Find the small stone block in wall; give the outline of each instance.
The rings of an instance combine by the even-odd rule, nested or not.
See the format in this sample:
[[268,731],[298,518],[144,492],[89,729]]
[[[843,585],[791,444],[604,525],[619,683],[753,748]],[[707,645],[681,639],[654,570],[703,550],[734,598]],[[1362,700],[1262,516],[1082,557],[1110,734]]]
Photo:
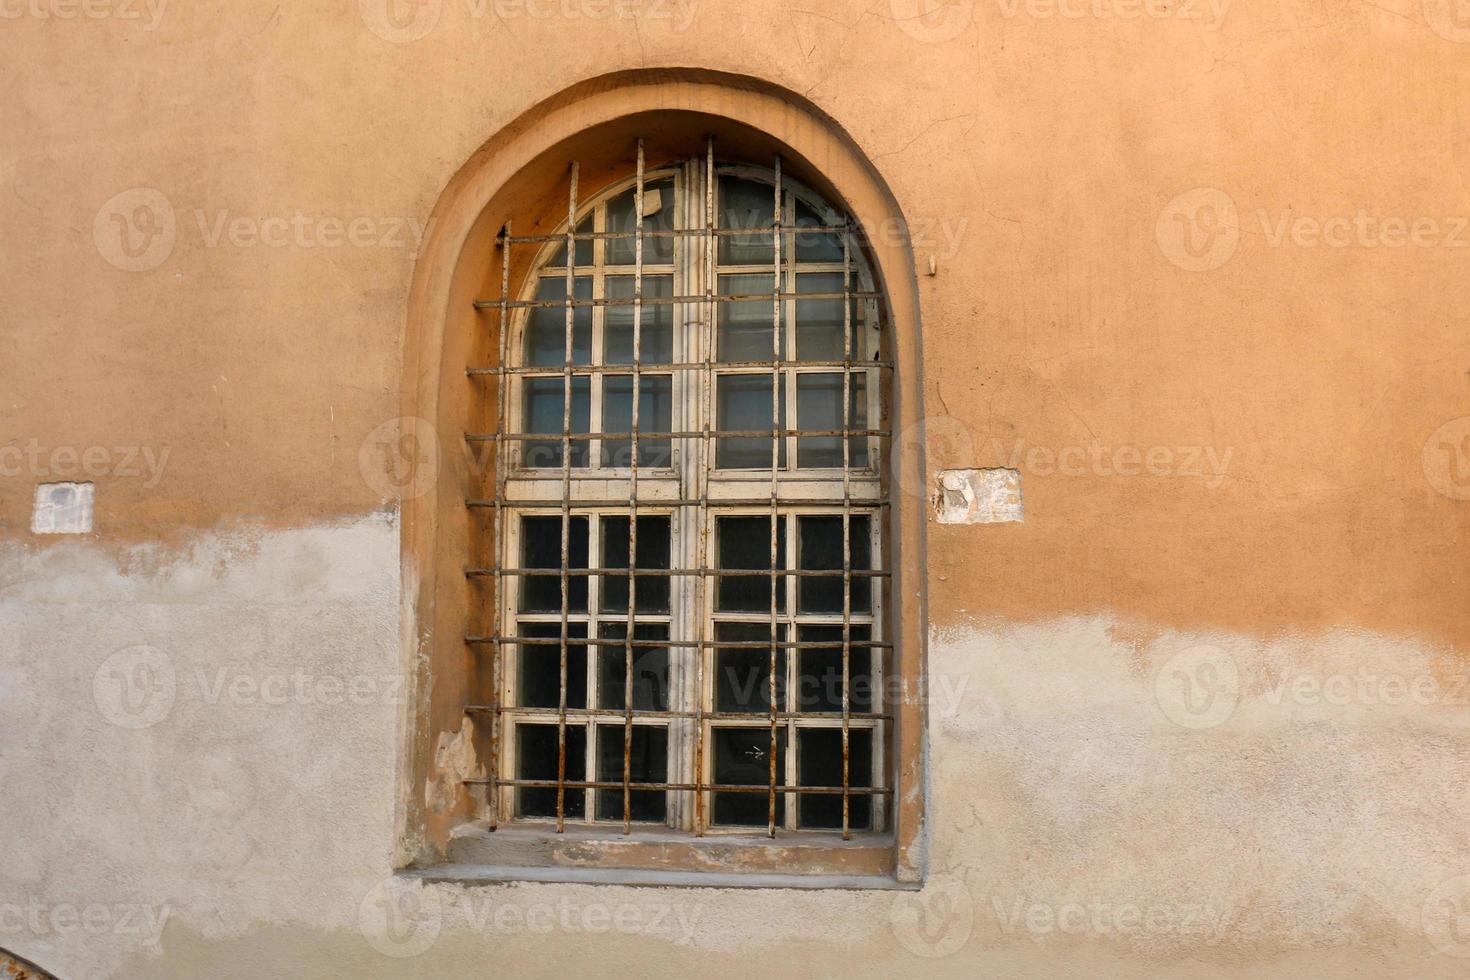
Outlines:
[[937,473],[933,502],[937,522],[943,524],[971,524],[1020,522],[1024,519],[1020,474],[1018,470],[1007,468],[987,468],[983,469],[943,470]]
[[35,492],[31,529],[34,534],[87,534],[93,531],[94,495],[94,485],[90,483],[52,483],[37,485]]

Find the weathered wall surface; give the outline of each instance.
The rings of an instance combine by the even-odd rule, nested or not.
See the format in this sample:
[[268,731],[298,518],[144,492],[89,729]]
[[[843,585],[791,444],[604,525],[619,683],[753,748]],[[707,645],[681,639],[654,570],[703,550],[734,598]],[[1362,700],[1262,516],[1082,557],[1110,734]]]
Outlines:
[[[0,257],[6,270],[0,312],[0,787],[0,944],[65,976],[442,975],[449,971],[579,969],[662,975],[813,975],[1265,976],[1367,972],[1404,977],[1465,976],[1470,950],[1470,628],[1463,613],[1470,509],[1470,205],[1463,140],[1470,89],[1470,36],[1447,3],[961,1],[922,17],[908,0],[798,10],[779,3],[500,3],[140,4],[0,1]],[[763,892],[538,886],[423,889],[410,921],[384,922],[406,714],[400,535],[391,490],[358,452],[400,409],[404,316],[416,245],[444,186],[489,135],[571,82],[625,69],[685,64],[745,74],[805,95],[833,117],[874,162],[908,216],[922,272],[925,431],[930,467],[1018,469],[1025,521],[929,526],[930,882],[920,894]],[[60,478],[95,483],[95,532],[61,539],[29,533],[34,486]]]

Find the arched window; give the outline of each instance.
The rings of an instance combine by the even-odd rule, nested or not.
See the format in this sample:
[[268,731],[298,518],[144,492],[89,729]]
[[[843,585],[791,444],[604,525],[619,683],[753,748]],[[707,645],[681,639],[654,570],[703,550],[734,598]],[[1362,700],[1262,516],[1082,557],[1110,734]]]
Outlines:
[[[783,173],[779,157],[764,166],[718,160],[712,140],[702,155],[647,166],[640,140],[635,176],[584,196],[576,162],[562,226],[542,236],[504,228],[498,238],[500,297],[480,304],[499,324],[499,363],[470,372],[496,384],[495,429],[470,438],[494,449],[493,494],[471,504],[493,510],[493,540],[471,573],[496,578],[486,634],[471,639],[492,661],[494,704],[474,706],[493,727],[488,805],[494,823],[584,824],[706,833],[836,831],[844,837],[885,831],[893,813],[893,662],[884,611],[891,603],[885,466],[888,383],[884,306],[854,224],[840,211]],[[510,280],[526,250],[535,255],[521,286]]]

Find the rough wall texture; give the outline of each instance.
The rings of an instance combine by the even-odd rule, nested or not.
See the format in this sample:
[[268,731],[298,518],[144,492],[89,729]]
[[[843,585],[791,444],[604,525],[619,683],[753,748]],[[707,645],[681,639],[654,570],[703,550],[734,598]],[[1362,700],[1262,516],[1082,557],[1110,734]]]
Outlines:
[[[1363,972],[1406,977],[1464,976],[1470,964],[1470,628],[1463,613],[1470,503],[1470,229],[1462,134],[1470,92],[1470,37],[1447,2],[1136,4],[1123,0],[841,4],[806,11],[778,3],[562,3],[91,4],[0,3],[0,203],[4,396],[0,408],[0,944],[64,976],[426,975],[564,966],[665,975],[805,975],[1253,976]],[[1007,467],[1022,474],[1024,522],[930,525],[930,881],[920,894],[754,892],[525,885],[422,889],[406,922],[389,918],[396,779],[405,738],[400,537],[391,497],[358,452],[399,410],[403,321],[416,244],[445,183],[492,133],[570,82],[628,68],[678,64],[743,73],[806,95],[847,129],[904,207],[922,271],[925,430],[931,470]],[[29,533],[36,483],[81,479],[95,483],[95,531],[66,539]]]

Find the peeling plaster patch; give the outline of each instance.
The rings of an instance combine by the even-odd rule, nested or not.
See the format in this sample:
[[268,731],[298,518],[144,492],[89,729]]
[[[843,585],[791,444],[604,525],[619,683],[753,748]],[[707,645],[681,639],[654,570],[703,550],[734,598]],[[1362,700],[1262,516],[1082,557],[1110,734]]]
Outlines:
[[1019,470],[1009,468],[985,468],[987,469],[943,470],[937,473],[933,503],[937,522],[943,524],[970,524],[1020,522],[1024,520]]
[[87,534],[93,531],[93,515],[94,485],[90,483],[51,483],[36,486],[31,528],[33,534]]
[[464,780],[468,778],[483,778],[484,772],[478,761],[474,746],[474,730],[472,721],[466,716],[459,731],[441,733],[436,747],[434,764],[435,773],[431,778],[426,791],[427,802],[434,813],[443,813],[454,807]]

